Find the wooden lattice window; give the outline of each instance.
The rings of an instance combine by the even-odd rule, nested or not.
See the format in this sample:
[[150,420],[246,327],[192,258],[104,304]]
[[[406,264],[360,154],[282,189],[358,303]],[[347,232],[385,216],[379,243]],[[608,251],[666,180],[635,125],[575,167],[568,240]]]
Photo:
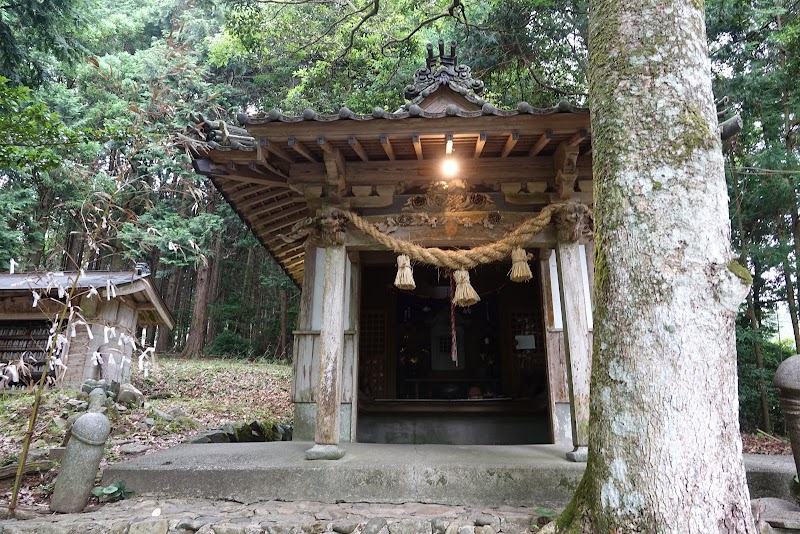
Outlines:
[[359,357],[361,362],[360,377],[360,393],[369,399],[386,398],[386,390],[386,312],[378,311],[362,310],[359,327],[360,334],[359,345]]

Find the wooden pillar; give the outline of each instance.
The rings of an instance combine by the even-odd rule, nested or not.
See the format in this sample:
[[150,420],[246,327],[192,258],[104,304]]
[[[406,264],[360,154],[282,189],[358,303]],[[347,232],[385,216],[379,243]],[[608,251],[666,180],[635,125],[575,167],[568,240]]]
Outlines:
[[335,460],[344,456],[345,451],[338,446],[341,403],[341,390],[344,337],[346,253],[343,234],[334,230],[327,234],[328,239],[324,239],[324,262],[322,292],[322,313],[319,338],[320,342],[320,357],[316,404],[315,446],[306,451],[306,458],[310,460],[322,459]]
[[581,265],[581,246],[577,240],[580,222],[573,219],[559,221],[559,239],[556,249],[564,333],[565,354],[567,359],[567,364],[573,443],[574,450],[567,454],[567,458],[574,461],[586,461],[588,441],[589,409],[589,394],[591,363],[591,347],[589,343],[588,331],[589,327],[583,276]]

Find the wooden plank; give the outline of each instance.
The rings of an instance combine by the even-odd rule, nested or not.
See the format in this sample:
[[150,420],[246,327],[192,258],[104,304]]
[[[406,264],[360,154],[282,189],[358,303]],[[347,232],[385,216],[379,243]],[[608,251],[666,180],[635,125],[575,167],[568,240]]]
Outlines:
[[394,152],[391,143],[389,139],[386,135],[380,135],[380,142],[389,160],[393,161],[395,158]]
[[591,361],[591,348],[588,344],[588,320],[585,303],[583,278],[580,261],[580,244],[576,242],[559,242],[556,247],[561,301],[564,324],[565,352],[569,382],[569,392],[572,416],[573,447],[584,447],[588,445],[589,403],[589,392]]
[[355,345],[353,335],[345,333],[344,338],[343,358],[342,369],[342,382],[341,403],[352,403],[354,391],[353,384],[355,362],[354,357],[354,349]]
[[501,158],[506,158],[516,145],[519,140],[520,136],[518,131],[514,131],[508,136],[505,144],[501,154]]
[[551,129],[547,129],[539,138],[529,152],[529,157],[534,157],[538,155],[547,145],[553,137],[553,132]]
[[294,163],[294,159],[281,147],[279,141],[267,139],[263,139],[259,142],[261,142],[263,147],[267,149],[269,152],[291,164]]
[[348,143],[353,149],[362,161],[369,161],[369,157],[367,153],[359,141],[356,137],[352,135],[348,137]]
[[423,153],[420,138],[418,135],[412,135],[412,143],[418,160],[423,160]]
[[307,147],[294,137],[288,137],[287,142],[288,146],[293,149],[309,161],[312,162],[316,162],[317,160]]
[[299,305],[297,325],[298,329],[303,329],[307,330],[311,328],[313,283],[314,285],[316,248],[310,239],[303,244],[305,252],[304,261],[305,265],[304,267],[305,271],[303,285],[302,285]]
[[476,142],[474,155],[474,159],[479,159],[486,143],[488,137],[486,132],[480,132]]
[[[282,213],[276,215],[276,219],[278,217],[283,218],[298,215],[306,210],[305,206],[292,210],[288,210]],[[269,224],[272,220],[266,220],[259,223],[253,222],[253,230],[258,230],[262,228],[264,224]],[[298,218],[292,220],[286,221],[285,219],[275,224],[283,224],[284,226],[279,226],[279,228],[284,228],[286,224],[291,225],[297,222],[300,219]],[[265,229],[272,228],[269,227]]]

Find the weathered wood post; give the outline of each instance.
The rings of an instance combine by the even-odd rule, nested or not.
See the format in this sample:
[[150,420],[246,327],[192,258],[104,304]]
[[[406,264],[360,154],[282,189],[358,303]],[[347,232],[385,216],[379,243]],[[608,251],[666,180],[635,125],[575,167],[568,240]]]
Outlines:
[[344,232],[341,228],[341,221],[330,211],[326,211],[320,221],[321,231],[320,244],[324,245],[324,266],[322,292],[322,316],[319,339],[320,355],[315,435],[315,445],[305,453],[308,460],[322,459],[335,460],[344,457],[345,451],[338,447],[341,403],[341,387],[344,338],[346,250],[344,244]]
[[586,305],[586,300],[581,263],[579,238],[582,225],[582,213],[571,213],[563,210],[555,217],[558,230],[557,258],[559,289],[561,300],[570,402],[573,445],[574,450],[566,454],[568,459],[577,462],[586,462],[588,453],[589,393],[591,362],[591,348],[589,344],[588,330],[589,326]]

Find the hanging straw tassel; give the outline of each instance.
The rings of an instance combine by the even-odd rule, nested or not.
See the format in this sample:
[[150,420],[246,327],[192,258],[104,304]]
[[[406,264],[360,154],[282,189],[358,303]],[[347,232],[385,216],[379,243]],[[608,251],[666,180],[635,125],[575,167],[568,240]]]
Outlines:
[[528,264],[529,257],[525,250],[519,247],[517,247],[512,250],[511,256],[512,262],[512,266],[510,274],[510,279],[514,282],[528,282],[532,277],[532,273]]
[[481,300],[479,296],[470,283],[470,279],[468,271],[460,269],[453,272],[453,276],[456,284],[455,293],[453,300],[453,303],[458,306],[467,307],[472,305]]
[[416,286],[413,276],[413,271],[411,267],[410,260],[408,256],[404,254],[398,256],[397,261],[398,269],[395,281],[395,286],[402,290],[414,290]]

